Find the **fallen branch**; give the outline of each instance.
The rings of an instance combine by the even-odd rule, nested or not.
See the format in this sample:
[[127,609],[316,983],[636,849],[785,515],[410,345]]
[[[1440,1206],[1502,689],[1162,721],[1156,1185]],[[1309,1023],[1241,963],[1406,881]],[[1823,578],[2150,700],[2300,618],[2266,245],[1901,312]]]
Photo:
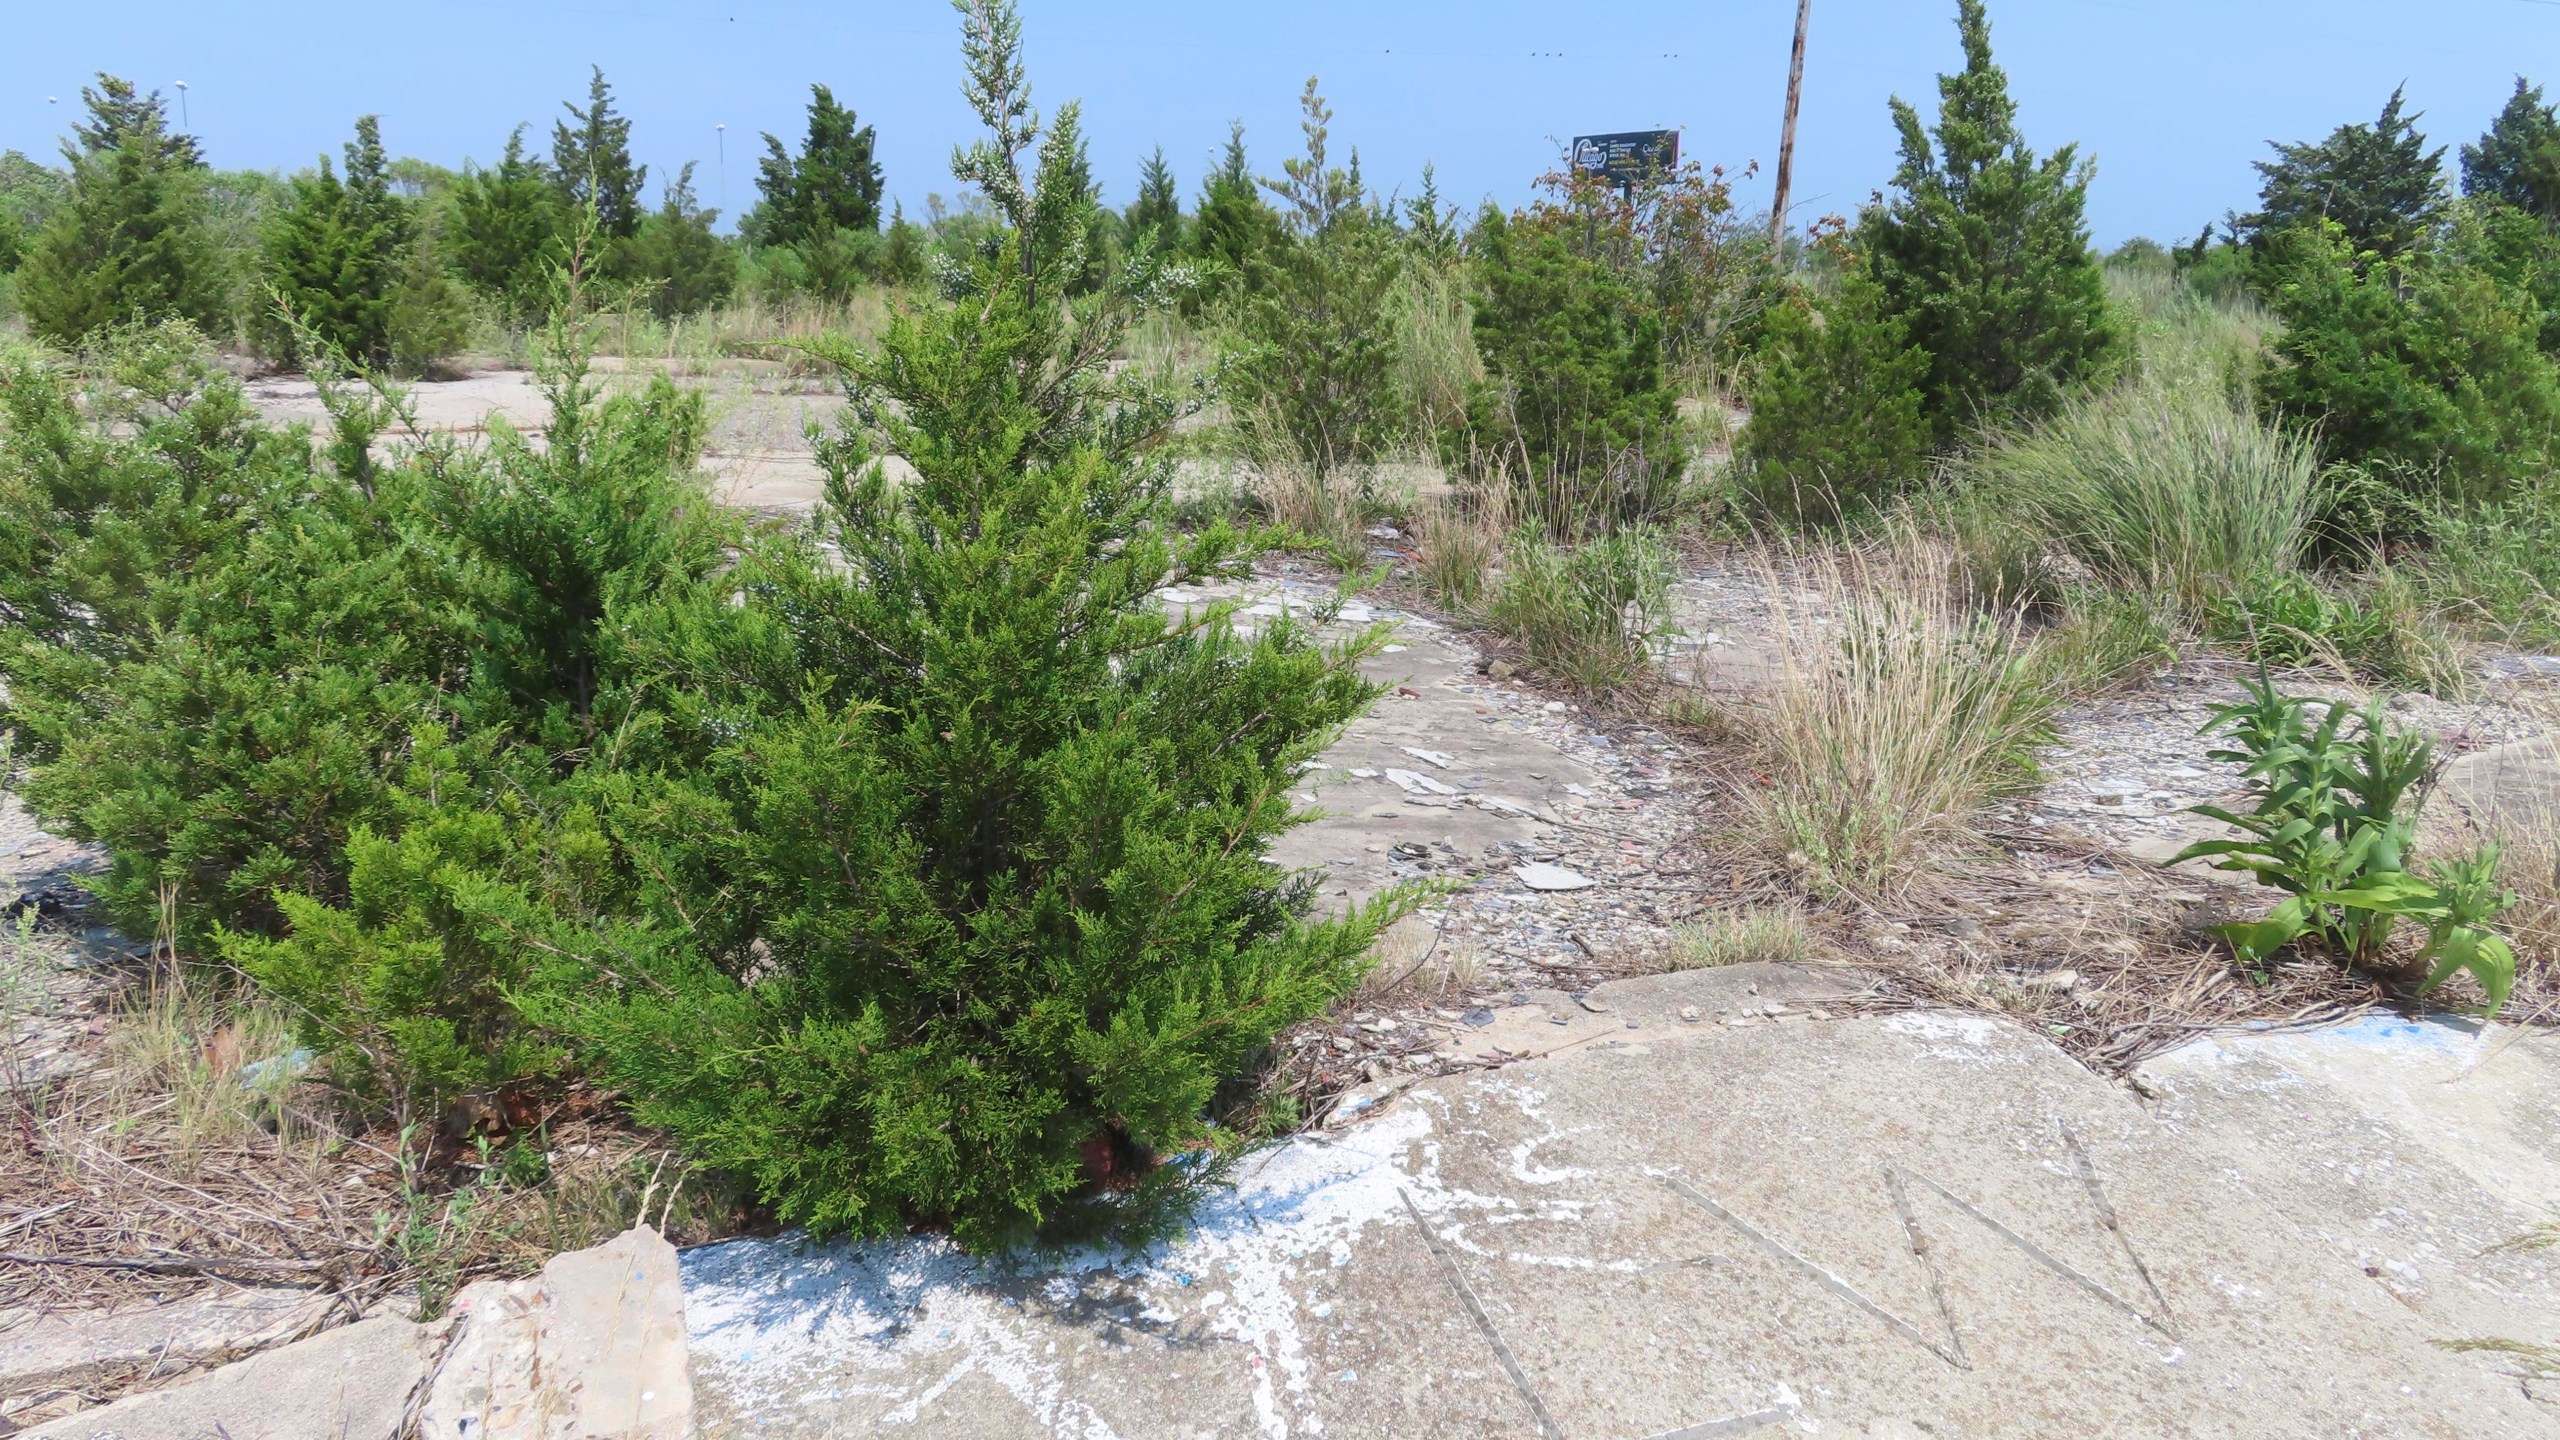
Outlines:
[[112,1257],[52,1256],[0,1253],[0,1265],[118,1270],[169,1275],[218,1275],[228,1271],[274,1274],[312,1274],[328,1270],[339,1262],[331,1260],[302,1260],[243,1257],[136,1256]]

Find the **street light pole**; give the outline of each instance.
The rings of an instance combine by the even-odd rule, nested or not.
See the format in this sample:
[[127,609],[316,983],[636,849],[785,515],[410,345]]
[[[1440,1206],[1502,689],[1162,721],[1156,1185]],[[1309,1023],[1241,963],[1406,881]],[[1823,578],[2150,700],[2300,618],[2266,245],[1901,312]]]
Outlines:
[[720,209],[725,213],[727,209],[725,195],[725,123],[716,123],[715,128],[716,143],[718,147],[718,165],[717,169],[719,200]]
[[180,80],[173,83],[181,102],[182,118],[182,129],[191,131],[191,119],[188,112],[188,92],[190,88],[188,82]]
[[1799,0],[1794,36],[1771,218],[1771,241],[1774,253],[1783,249],[1792,184],[1792,165],[1798,118],[1811,0]]

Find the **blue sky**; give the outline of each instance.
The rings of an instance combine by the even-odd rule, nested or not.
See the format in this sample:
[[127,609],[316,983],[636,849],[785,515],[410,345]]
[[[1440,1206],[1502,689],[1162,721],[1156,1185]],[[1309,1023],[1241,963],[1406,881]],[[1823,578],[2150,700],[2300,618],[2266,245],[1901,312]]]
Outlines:
[[[951,192],[948,151],[973,125],[961,100],[952,14],[941,0],[434,0],[416,4],[163,0],[40,6],[20,0],[0,51],[0,145],[50,158],[88,75],[101,68],[165,90],[187,80],[190,119],[218,165],[294,169],[341,143],[358,112],[379,112],[392,149],[449,164],[494,156],[514,122],[531,119],[543,138],[562,98],[583,95],[589,62],[605,66],[652,178],[694,159],[704,200],[745,208],[763,129],[796,138],[809,82],[823,81],[878,129],[890,190],[920,212],[927,191]],[[1235,117],[1265,174],[1296,144],[1295,95],[1309,73],[1323,76],[1338,144],[1357,143],[1372,183],[1409,186],[1429,159],[1451,199],[1519,201],[1565,137],[1584,132],[1679,125],[1689,157],[1764,168],[1745,199],[1764,202],[1776,142],[1793,0],[1509,0],[1464,6],[1396,0],[1315,0],[1287,5],[1121,0],[1024,0],[1028,54],[1037,101],[1083,98],[1096,170],[1115,202],[1128,198],[1140,155],[1161,142],[1189,193]],[[2077,139],[2101,166],[2091,210],[2099,240],[2183,236],[2254,194],[2253,161],[2270,138],[2308,138],[2373,114],[2401,80],[2439,144],[2475,137],[2522,71],[2560,86],[2559,0],[1992,0],[1995,44],[2039,149]],[[1952,0],[1816,0],[1798,164],[1799,218],[1852,209],[1892,170],[1888,94],[1933,103],[1933,75],[1956,64]]]

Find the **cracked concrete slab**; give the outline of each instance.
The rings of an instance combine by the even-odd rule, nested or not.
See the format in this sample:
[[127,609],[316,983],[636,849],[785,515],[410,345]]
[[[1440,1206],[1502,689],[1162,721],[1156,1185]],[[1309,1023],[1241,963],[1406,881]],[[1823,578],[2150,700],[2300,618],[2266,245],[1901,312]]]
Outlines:
[[[1146,1253],[981,1263],[928,1236],[858,1247],[747,1240],[688,1253],[683,1265],[700,1421],[705,1435],[1362,1436],[1962,1435],[2521,1436],[2560,1434],[2560,1421],[2488,1358],[2439,1349],[2447,1327],[2368,1275],[2352,1250],[2320,1240],[2317,1187],[2235,1182],[2234,1148],[2256,1142],[2281,1157],[2291,1115],[2236,1116],[2205,1141],[2180,1106],[2222,1103],[2224,1071],[2181,1072],[2181,1099],[2155,1108],[2005,1021],[1922,1012],[1795,1023],[1670,1025],[1652,1039],[1421,1082],[1362,1124],[1258,1155],[1182,1241]],[[1788,982],[1757,966],[1601,986],[1594,997],[1629,1013],[1733,1001]],[[2361,1127],[2344,1154],[2414,1145],[2427,1117],[2328,1098],[2318,1106]],[[2437,1164],[2437,1210],[2494,1202],[2461,1165]],[[2560,1071],[2541,1050],[2507,1051],[2523,1094]],[[2553,1162],[2552,1140],[2519,1121],[2516,1151]],[[2470,1250],[2438,1262],[2495,1281]]]
[[186,1384],[133,1396],[20,1432],[24,1440],[366,1440],[396,1440],[411,1396],[424,1379],[442,1341],[442,1329],[385,1316],[363,1321],[231,1364]]
[[0,1317],[0,1414],[6,1414],[6,1401],[56,1390],[91,1390],[103,1383],[143,1382],[217,1364],[279,1344],[319,1326],[338,1302],[331,1296],[310,1290],[253,1288],[201,1292],[161,1304],[134,1305],[110,1311],[28,1311]]

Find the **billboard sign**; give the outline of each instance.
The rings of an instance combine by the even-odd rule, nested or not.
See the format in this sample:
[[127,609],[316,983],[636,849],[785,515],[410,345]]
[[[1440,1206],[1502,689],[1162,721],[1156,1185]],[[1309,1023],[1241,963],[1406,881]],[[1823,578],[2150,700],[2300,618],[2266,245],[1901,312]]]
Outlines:
[[1573,137],[1570,162],[1574,169],[1622,186],[1632,184],[1651,175],[1664,175],[1677,168],[1679,161],[1679,131],[1668,129],[1613,133]]

